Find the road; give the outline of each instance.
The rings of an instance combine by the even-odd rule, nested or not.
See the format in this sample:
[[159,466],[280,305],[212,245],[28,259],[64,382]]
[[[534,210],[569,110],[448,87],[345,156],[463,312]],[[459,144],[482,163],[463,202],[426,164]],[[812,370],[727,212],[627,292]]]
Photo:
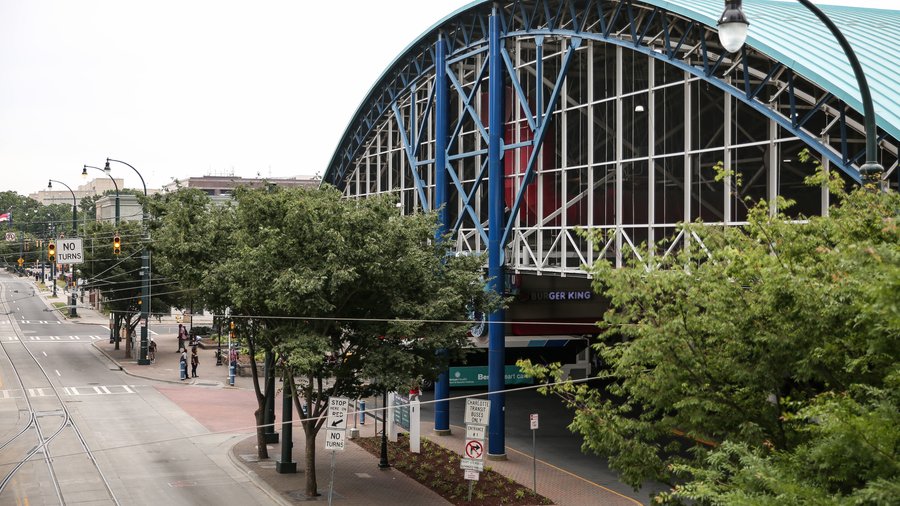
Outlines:
[[[271,500],[228,460],[227,451],[234,443],[246,437],[248,432],[211,433],[175,401],[198,403],[205,389],[192,388],[193,396],[171,392],[172,386],[128,377],[90,344],[92,340],[109,338],[107,327],[65,322],[47,308],[28,280],[1,273],[0,278],[0,306],[6,314],[0,315],[0,432],[0,441],[6,442],[26,426],[29,413],[25,398],[35,401],[58,394],[84,438],[87,448],[94,453],[99,467],[109,483],[112,493],[105,493],[89,483],[96,481],[96,472],[74,463],[84,461],[84,450],[73,450],[71,445],[56,449],[53,442],[49,443],[56,469],[64,496],[62,502],[99,504],[240,505],[273,504]],[[57,493],[47,486],[47,465],[43,459],[31,459],[14,474],[0,494],[0,504],[61,504]],[[24,390],[19,386],[12,360],[23,366],[25,349],[35,358],[50,379],[50,388],[30,388],[35,378],[23,376]],[[0,453],[0,469],[5,479],[18,457],[11,450]]]

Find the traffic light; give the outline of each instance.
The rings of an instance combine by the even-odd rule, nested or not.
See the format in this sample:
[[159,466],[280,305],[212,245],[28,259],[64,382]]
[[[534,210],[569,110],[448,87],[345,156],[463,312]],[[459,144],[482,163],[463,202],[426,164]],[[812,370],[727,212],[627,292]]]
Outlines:
[[48,260],[53,261],[55,258],[55,245],[54,243],[50,243],[49,245],[48,243]]
[[113,253],[118,256],[121,252],[121,242],[120,237],[117,233],[114,237],[113,242]]

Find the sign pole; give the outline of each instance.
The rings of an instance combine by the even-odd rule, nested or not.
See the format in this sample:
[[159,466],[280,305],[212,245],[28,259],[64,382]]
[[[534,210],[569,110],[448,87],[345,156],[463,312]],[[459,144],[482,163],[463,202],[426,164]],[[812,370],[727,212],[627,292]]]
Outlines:
[[474,482],[473,480],[468,480],[468,496],[467,501],[471,503],[472,498],[472,494],[473,490]]
[[536,487],[536,431],[539,426],[539,416],[536,412],[530,415],[530,428],[532,431],[532,447],[533,469],[533,491],[537,494]]
[[535,450],[536,446],[536,430],[532,430],[533,440],[533,449],[532,453],[533,457],[533,490],[536,495],[536,454]]
[[335,460],[335,456],[336,452],[333,449],[331,459],[331,473],[329,489],[328,498],[328,505],[330,506],[332,505],[333,489],[334,482]]

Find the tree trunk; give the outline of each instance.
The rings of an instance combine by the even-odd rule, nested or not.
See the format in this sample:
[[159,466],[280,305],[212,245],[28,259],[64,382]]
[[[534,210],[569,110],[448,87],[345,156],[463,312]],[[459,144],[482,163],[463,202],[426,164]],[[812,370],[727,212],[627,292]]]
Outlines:
[[119,332],[120,324],[120,316],[118,313],[114,313],[113,320],[113,325],[110,330],[112,339],[114,340],[115,348],[114,346],[115,351],[120,349],[120,336]]
[[314,421],[303,422],[303,426],[305,435],[305,453],[306,497],[311,498],[319,495],[317,491],[316,462],[316,436],[318,431]]
[[125,352],[125,358],[132,359],[132,330],[130,325],[126,319],[125,324],[126,335]]
[[265,414],[264,404],[258,404],[258,407],[254,413],[256,422],[257,430],[256,428],[257,435],[258,459],[264,460],[269,458],[266,442],[265,429],[265,422],[264,420]]

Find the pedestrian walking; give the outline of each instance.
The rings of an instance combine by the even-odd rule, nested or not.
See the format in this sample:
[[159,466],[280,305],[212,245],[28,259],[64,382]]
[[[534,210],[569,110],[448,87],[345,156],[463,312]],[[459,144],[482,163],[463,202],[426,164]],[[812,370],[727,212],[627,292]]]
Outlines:
[[179,360],[180,372],[180,378],[183,382],[187,377],[187,355],[186,350],[183,350]]
[[197,350],[197,346],[192,346],[191,363],[191,378],[197,378],[197,368],[199,364],[199,358]]
[[157,346],[156,341],[152,338],[151,338],[148,349],[149,358],[151,362],[151,363],[155,363],[155,357]]
[[183,324],[179,324],[178,331],[178,348],[177,352],[182,352],[182,351],[186,352],[185,342],[188,338],[188,333],[186,329]]

